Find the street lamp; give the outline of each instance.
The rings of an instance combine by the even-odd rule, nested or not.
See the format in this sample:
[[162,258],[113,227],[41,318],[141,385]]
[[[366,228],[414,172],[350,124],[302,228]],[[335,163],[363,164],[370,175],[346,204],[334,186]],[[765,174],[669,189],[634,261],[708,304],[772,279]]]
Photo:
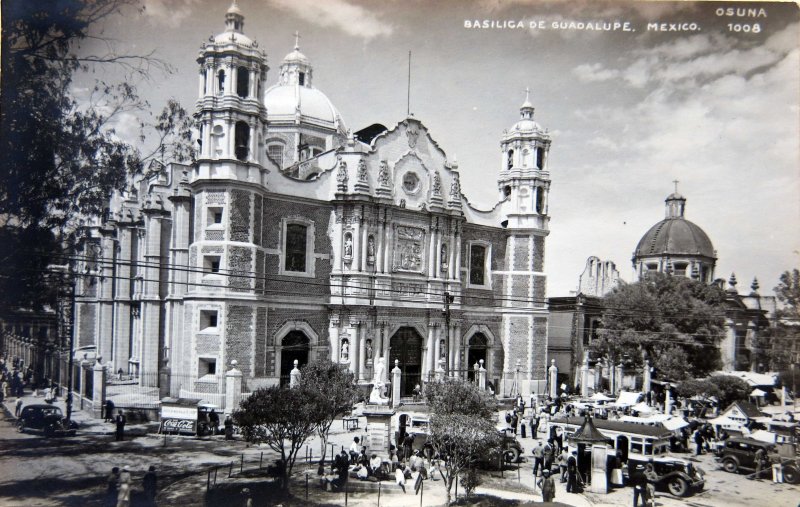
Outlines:
[[454,296],[447,291],[443,292],[443,299],[444,307],[443,311],[445,322],[445,377],[449,377],[450,349],[450,304],[454,302]]

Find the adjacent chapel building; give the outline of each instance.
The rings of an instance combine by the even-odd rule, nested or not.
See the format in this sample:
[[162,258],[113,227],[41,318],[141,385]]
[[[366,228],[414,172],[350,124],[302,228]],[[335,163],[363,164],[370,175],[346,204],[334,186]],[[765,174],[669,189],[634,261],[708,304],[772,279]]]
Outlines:
[[388,128],[378,124],[350,131],[341,113],[315,85],[313,64],[297,45],[281,62],[272,84],[265,54],[244,31],[245,18],[235,2],[225,14],[225,30],[203,44],[199,52],[196,113],[199,149],[194,165],[154,163],[124,191],[112,197],[107,215],[93,223],[82,253],[84,259],[75,319],[76,347],[91,351],[114,372],[121,369],[137,378],[142,386],[159,386],[171,395],[215,400],[224,390],[224,374],[234,360],[243,374],[243,392],[286,381],[296,360],[301,366],[317,358],[331,359],[353,372],[360,383],[372,382],[377,361],[383,358],[389,371],[397,364],[402,372],[402,390],[405,394],[440,370],[468,379],[481,363],[498,393],[545,391],[548,313],[545,296],[544,250],[549,230],[548,200],[550,135],[534,120],[534,108],[526,96],[517,120],[499,139],[497,178],[498,200],[488,211],[471,206],[461,191],[458,164],[439,146],[423,122],[411,116]]

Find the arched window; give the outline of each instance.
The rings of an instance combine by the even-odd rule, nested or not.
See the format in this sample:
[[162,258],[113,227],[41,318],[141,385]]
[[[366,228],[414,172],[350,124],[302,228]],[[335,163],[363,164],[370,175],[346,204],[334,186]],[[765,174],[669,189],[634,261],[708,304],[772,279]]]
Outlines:
[[305,74],[304,72],[300,72],[299,75],[299,79],[298,79],[300,87],[305,85]]
[[486,285],[485,266],[486,258],[486,247],[482,245],[472,244],[470,250],[470,262],[469,281],[471,285]]
[[307,236],[307,226],[300,224],[291,223],[286,225],[286,242],[285,265],[285,271],[306,272]]
[[249,72],[247,68],[243,67],[238,67],[237,72],[237,94],[239,97],[246,98],[249,93]]
[[240,121],[235,124],[235,154],[236,158],[242,161],[246,160],[248,156],[249,146],[250,129],[246,122]]
[[225,71],[223,70],[219,70],[217,77],[218,85],[217,95],[223,95],[224,93],[225,75]]
[[277,143],[268,145],[267,151],[267,155],[269,159],[273,161],[279,168],[283,168],[283,160],[284,148],[282,144]]
[[536,211],[539,215],[543,213],[544,205],[544,188],[538,187],[536,194]]
[[540,147],[536,150],[537,156],[537,167],[540,169],[544,169],[544,149]]
[[513,150],[509,150],[507,154],[507,168],[510,170],[513,166],[513,158],[514,152]]

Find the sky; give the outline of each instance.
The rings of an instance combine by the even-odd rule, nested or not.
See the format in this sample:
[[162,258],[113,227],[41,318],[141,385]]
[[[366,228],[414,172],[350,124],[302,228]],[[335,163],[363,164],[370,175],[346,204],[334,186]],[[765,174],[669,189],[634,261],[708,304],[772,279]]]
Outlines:
[[[268,53],[268,84],[275,83],[282,58],[293,49],[295,30],[300,33],[300,48],[314,66],[314,85],[329,97],[353,132],[376,122],[391,127],[406,117],[407,108],[424,123],[451,160],[458,160],[463,192],[474,207],[489,210],[498,200],[496,180],[501,168],[500,137],[518,118],[528,87],[537,122],[550,131],[550,231],[545,252],[548,296],[565,296],[574,291],[589,255],[615,262],[623,280],[635,282],[630,259],[641,236],[664,216],[664,199],[677,187],[687,200],[686,218],[704,228],[718,253],[716,276],[727,280],[734,271],[743,294],[757,276],[763,294],[770,294],[782,272],[800,266],[800,16],[794,3],[641,2],[494,0],[437,1],[409,0],[238,0],[245,17],[244,31]],[[154,71],[149,80],[135,82],[156,113],[172,97],[192,111],[197,97],[197,51],[208,36],[224,31],[224,15],[231,0],[145,0],[144,12],[127,11],[96,28],[121,52],[153,54],[175,68],[171,74]],[[98,69],[89,78],[134,79],[115,69]],[[118,124],[119,135],[133,135],[134,117]],[[90,39],[80,50],[89,53],[106,50]],[[410,106],[408,102],[408,51],[412,51]],[[89,77],[76,80],[76,95],[87,85]]]

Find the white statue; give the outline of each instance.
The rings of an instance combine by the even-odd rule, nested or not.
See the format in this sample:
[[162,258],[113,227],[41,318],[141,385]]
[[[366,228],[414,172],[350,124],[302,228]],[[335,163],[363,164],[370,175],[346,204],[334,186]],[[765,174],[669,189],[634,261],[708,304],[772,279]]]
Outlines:
[[342,362],[348,362],[349,360],[349,343],[346,339],[342,341],[340,357]]
[[385,369],[384,358],[380,357],[377,362],[375,369],[373,380],[373,387],[370,396],[369,403],[378,404],[388,404],[389,399],[382,394],[385,386],[384,378],[385,374]]

